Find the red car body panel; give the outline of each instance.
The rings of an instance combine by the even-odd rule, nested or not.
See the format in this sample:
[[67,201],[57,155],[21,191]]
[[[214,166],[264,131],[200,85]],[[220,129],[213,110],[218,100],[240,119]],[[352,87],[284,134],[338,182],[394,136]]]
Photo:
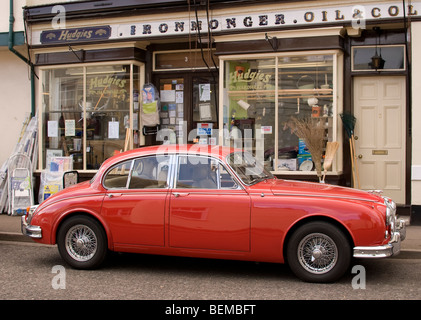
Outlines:
[[47,244],[55,244],[57,231],[64,219],[76,213],[90,215],[96,218],[102,225],[107,235],[109,249],[116,251],[213,258],[249,260],[271,262],[284,262],[284,244],[290,232],[301,223],[313,219],[322,219],[330,221],[345,231],[354,246],[375,246],[387,243],[390,239],[385,237],[385,216],[386,206],[382,197],[353,189],[321,184],[275,179],[269,179],[250,186],[242,184],[241,188],[233,190],[187,189],[144,189],[106,190],[102,184],[102,178],[109,168],[116,163],[145,155],[178,152],[210,155],[222,161],[234,150],[229,148],[196,146],[167,146],[147,147],[126,152],[108,159],[100,168],[93,182],[85,182],[66,189],[44,201],[38,208],[30,224],[40,226],[42,230],[42,238],[34,241]]

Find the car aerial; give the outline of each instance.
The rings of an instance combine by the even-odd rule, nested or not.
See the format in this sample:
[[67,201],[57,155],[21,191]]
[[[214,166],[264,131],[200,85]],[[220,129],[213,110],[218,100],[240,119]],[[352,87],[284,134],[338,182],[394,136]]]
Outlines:
[[278,179],[269,172],[248,152],[227,147],[200,145],[162,145],[141,148],[121,153],[106,160],[92,179],[67,188],[50,197],[37,206],[31,207],[22,219],[22,232],[42,244],[57,244],[60,255],[71,267],[79,269],[92,269],[100,266],[109,251],[279,263],[287,263],[295,274],[305,282],[330,282],[338,280],[350,267],[353,258],[383,258],[399,253],[401,241],[405,238],[405,222],[397,218],[395,202],[377,193],[326,184]]

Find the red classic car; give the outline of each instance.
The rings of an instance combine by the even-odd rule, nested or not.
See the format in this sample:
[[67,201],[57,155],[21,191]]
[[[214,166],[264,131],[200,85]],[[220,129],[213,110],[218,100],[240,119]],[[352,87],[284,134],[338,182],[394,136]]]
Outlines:
[[391,256],[399,252],[401,240],[405,238],[405,223],[396,217],[396,204],[391,200],[376,194],[338,186],[278,179],[268,172],[247,152],[219,146],[187,145],[165,145],[137,149],[119,154],[105,161],[92,180],[68,187],[30,210],[22,219],[22,232],[36,241],[45,244],[57,244],[61,256],[71,267],[85,269],[98,267],[104,260],[108,251],[126,252],[281,263],[287,262],[295,274],[304,281],[329,282],[339,279],[349,268],[352,258],[375,258]]

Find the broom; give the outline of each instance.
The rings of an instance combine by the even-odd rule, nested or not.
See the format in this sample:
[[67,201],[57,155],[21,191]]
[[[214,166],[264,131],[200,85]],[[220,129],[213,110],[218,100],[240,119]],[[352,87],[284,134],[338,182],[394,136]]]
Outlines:
[[356,161],[355,150],[354,128],[355,127],[356,119],[352,114],[347,113],[344,113],[340,114],[343,124],[345,130],[349,138],[350,150],[351,157],[352,171],[353,176],[354,186],[357,185],[359,189],[360,187],[357,160]]
[[325,158],[323,166],[324,168],[323,177],[321,181],[321,183],[325,183],[325,177],[328,169],[329,170],[330,169],[333,163],[334,157],[339,147],[339,143],[337,142],[327,142],[326,147]]

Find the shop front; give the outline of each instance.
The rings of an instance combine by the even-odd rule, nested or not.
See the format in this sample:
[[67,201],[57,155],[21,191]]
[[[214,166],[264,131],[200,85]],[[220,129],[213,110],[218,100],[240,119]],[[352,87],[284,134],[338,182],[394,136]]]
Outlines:
[[[325,182],[367,189],[384,189],[402,204],[410,204],[410,169],[411,147],[408,143],[410,113],[407,28],[407,18],[416,19],[421,9],[416,2],[402,8],[402,3],[394,1],[366,3],[363,7],[356,1],[339,2],[325,1],[304,3],[295,1],[271,2],[242,1],[229,3],[217,1],[182,4],[178,1],[164,7],[158,0],[155,8],[134,4],[113,4],[107,9],[75,3],[65,5],[68,18],[66,28],[53,29],[50,22],[52,5],[30,8],[26,16],[31,27],[31,47],[38,73],[37,110],[40,131],[38,172],[47,169],[51,158],[72,156],[73,167],[87,179],[93,175],[104,160],[118,152],[152,144],[179,143],[194,143],[240,147],[252,151],[277,177],[319,181],[323,174]],[[316,151],[296,129],[305,123],[310,131],[308,136],[317,142],[320,150]],[[356,117],[352,140],[345,130],[344,113]],[[149,112],[157,113],[150,124],[143,115]],[[327,145],[334,145],[338,148],[331,155],[326,153]],[[152,98],[151,102],[144,100],[148,93]],[[91,18],[100,12],[102,18]]]

